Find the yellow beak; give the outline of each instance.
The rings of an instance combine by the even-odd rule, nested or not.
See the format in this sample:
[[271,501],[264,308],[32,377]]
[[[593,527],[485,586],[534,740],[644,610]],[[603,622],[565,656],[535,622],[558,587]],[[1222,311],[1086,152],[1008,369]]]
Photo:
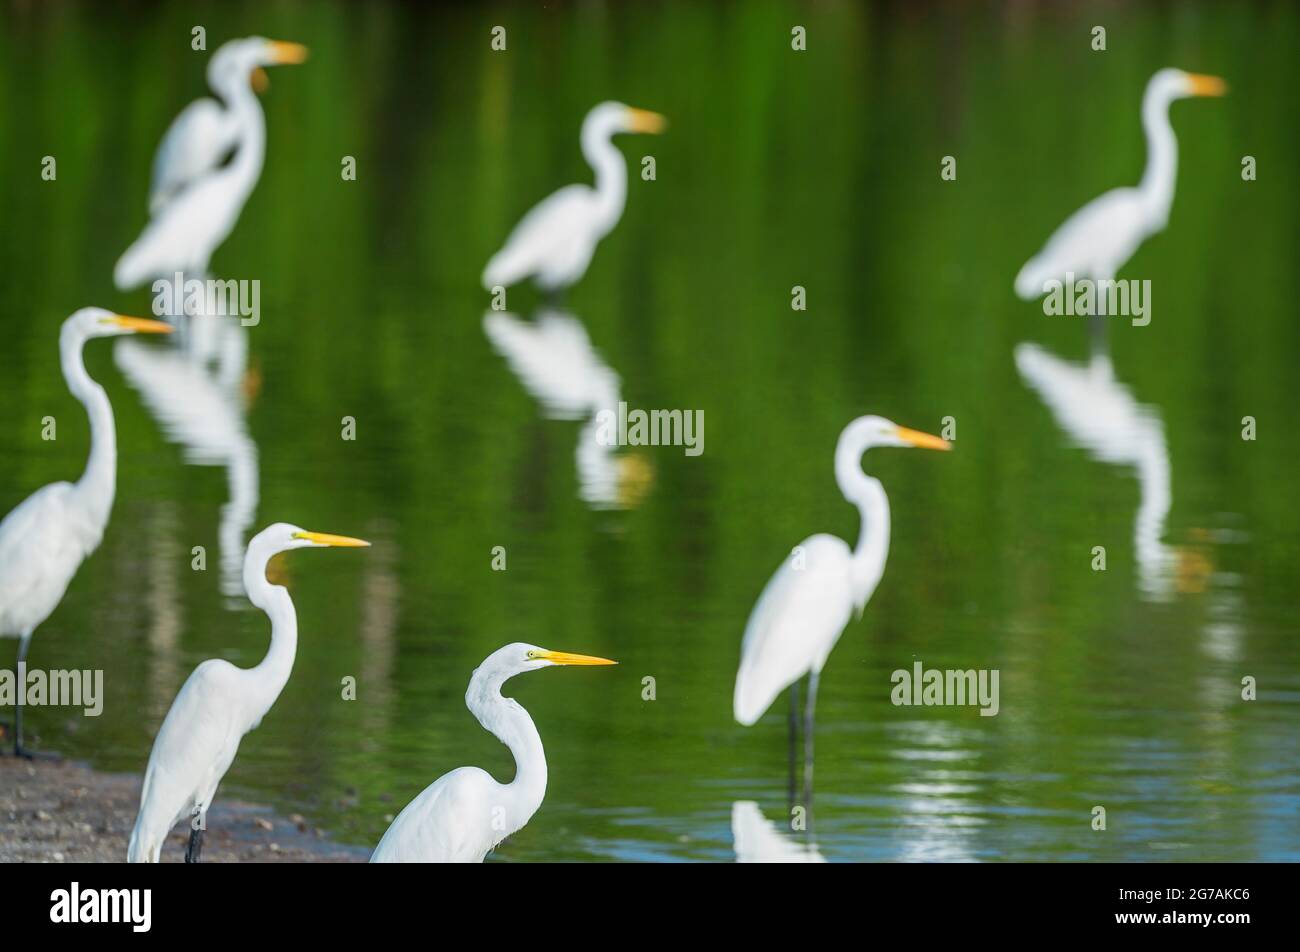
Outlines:
[[897,427],[897,436],[905,442],[914,447],[941,450],[951,450],[951,443],[943,438],[922,432],[902,427]]
[[106,322],[136,333],[173,333],[173,325],[157,320],[119,315],[115,315],[104,319]]
[[658,134],[664,132],[668,125],[668,121],[663,115],[650,111],[633,108],[629,108],[627,121],[629,130],[638,133]]
[[1200,96],[1224,96],[1227,91],[1226,82],[1220,77],[1202,74],[1188,74],[1193,95]]
[[294,537],[306,540],[322,546],[345,547],[370,547],[370,542],[361,539],[338,535],[308,531],[294,532]]
[[616,661],[598,657],[545,650],[536,655],[539,659],[546,660],[558,665],[616,665]]
[[250,85],[255,92],[260,94],[265,92],[269,87],[269,77],[266,71],[261,67],[255,67],[250,74]]
[[272,57],[276,64],[302,64],[308,57],[309,52],[307,47],[299,43],[278,41],[271,41]]

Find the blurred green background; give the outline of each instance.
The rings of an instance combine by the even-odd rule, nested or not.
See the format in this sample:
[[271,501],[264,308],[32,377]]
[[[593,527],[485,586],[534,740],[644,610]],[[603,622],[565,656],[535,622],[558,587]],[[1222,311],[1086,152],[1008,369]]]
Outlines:
[[[267,165],[234,233],[212,260],[218,276],[261,280],[262,323],[249,334],[247,431],[256,445],[260,491],[252,530],[278,520],[372,539],[368,552],[297,552],[275,567],[295,597],[301,632],[295,675],[259,729],[247,737],[218,797],[240,795],[306,814],[345,842],[374,845],[391,815],[445,770],[473,762],[508,780],[510,756],[463,708],[464,685],[481,658],[512,639],[617,658],[620,668],[554,670],[510,682],[545,741],[552,777],[542,811],[495,854],[498,859],[728,859],[732,802],[753,799],[775,824],[787,817],[784,700],[751,730],[731,721],[731,694],[744,622],[765,581],[791,547],[814,530],[855,538],[859,525],[830,472],[835,439],[851,418],[870,411],[930,432],[957,419],[955,453],[871,452],[863,462],[891,494],[894,539],[884,579],[863,618],[848,627],[821,680],[814,835],[826,859],[1300,859],[1300,718],[1293,370],[1300,348],[1295,299],[1300,14],[1292,3],[1085,4],[777,3],[691,4],[15,3],[4,0],[0,47],[0,512],[85,465],[86,419],[58,373],[58,322],[83,304],[148,314],[150,292],[116,293],[112,265],[144,225],[150,159],[171,118],[207,87],[190,28],[204,25],[209,47],[252,33],[307,43],[309,63],[270,72]],[[251,666],[266,651],[267,621],[219,592],[217,522],[231,491],[222,467],[189,464],[114,365],[113,343],[94,341],[86,363],[114,400],[120,448],[118,500],[104,540],[32,643],[32,667],[104,668],[108,699],[99,719],[32,708],[39,742],[111,770],[143,772],[154,732],[185,675],[207,656]],[[524,211],[559,185],[591,179],[576,142],[583,114],[604,98],[665,112],[668,135],[618,139],[632,170],[626,213],[567,302],[635,407],[703,410],[705,454],[643,449],[652,481],[639,507],[596,511],[578,498],[574,423],[547,420],[483,335],[480,269]],[[1087,354],[1084,324],[1014,298],[1012,277],[1066,215],[1107,188],[1138,181],[1146,153],[1137,111],[1146,79],[1164,65],[1225,76],[1230,96],[1174,104],[1181,165],[1169,229],[1144,245],[1120,276],[1152,280],[1152,325],[1110,327],[1115,376],[1164,428],[1173,496],[1162,538],[1179,553],[1166,598],[1140,588],[1133,539],[1139,480],[1077,448],[1017,372],[1012,350],[1026,340],[1075,362]],[[889,673],[917,660],[932,668],[999,668],[1002,712],[891,706]],[[510,309],[527,315],[537,295],[518,289]],[[657,157],[657,181],[635,175],[645,154]],[[40,440],[42,416],[58,418],[58,441]],[[1242,182],[1241,156],[1257,157],[1258,181]],[[208,572],[190,570],[194,545],[208,548]],[[489,50],[495,24],[507,26],[507,52]],[[1259,700],[1239,699],[1243,676],[1258,678]],[[1108,571],[1091,571],[1092,546],[1107,547]],[[808,29],[807,52],[790,50],[794,24]],[[807,311],[790,310],[791,286],[807,288]],[[957,157],[957,181],[940,180],[942,156]],[[1090,49],[1092,26],[1107,27],[1107,51]],[[1093,806],[1107,807],[1108,831],[1090,829]],[[492,547],[507,548],[508,571],[491,571]],[[358,701],[340,699],[343,677],[358,678]],[[340,179],[342,156],[357,158],[356,182]],[[1241,440],[1244,415],[1257,418],[1259,439]],[[356,417],[357,440],[340,440],[342,417]],[[57,158],[57,181],[40,178],[44,155]]]

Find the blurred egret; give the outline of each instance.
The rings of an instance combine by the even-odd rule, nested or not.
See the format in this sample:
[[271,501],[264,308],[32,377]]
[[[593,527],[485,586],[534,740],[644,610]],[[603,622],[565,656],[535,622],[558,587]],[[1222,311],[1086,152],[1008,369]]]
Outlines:
[[[878,416],[862,416],[849,424],[839,437],[834,460],[835,478],[845,499],[859,508],[861,524],[858,546],[852,550],[841,538],[818,533],[799,544],[767,583],[750,616],[744,634],[733,699],[734,718],[742,725],[754,725],[780,692],[806,674],[810,675],[806,705],[805,741],[807,769],[811,769],[813,715],[819,674],[855,609],[859,617],[884,572],[889,543],[890,513],[887,497],[880,482],[862,472],[862,453],[874,447],[916,447],[947,450],[951,445],[942,438],[904,428]],[[792,692],[791,728],[793,741],[795,696]]]
[[[302,63],[308,55],[305,46],[255,37],[227,42],[214,53],[207,68],[210,87],[225,101],[225,109],[212,99],[199,99],[182,111],[165,135],[155,156],[149,202],[151,222],[115,265],[114,282],[124,291],[154,278],[172,279],[176,272],[206,274],[211,255],[232,230],[262,171],[265,148],[265,118],[249,81],[263,66]],[[234,156],[228,163],[222,164],[233,148]]]
[[504,682],[515,675],[555,665],[611,665],[617,662],[602,658],[547,650],[526,643],[514,643],[492,652],[473,673],[465,697],[466,705],[483,726],[509,748],[516,762],[516,775],[509,784],[501,784],[479,767],[460,767],[442,776],[418,795],[394,820],[371,856],[371,862],[481,862],[492,849],[510,835],[523,827],[543,802],[547,781],[547,765],[540,736],[528,712],[512,698],[503,697],[500,691]]
[[157,862],[166,837],[178,820],[192,820],[186,862],[198,862],[207,812],[219,783],[235,758],[241,738],[259,725],[287,683],[296,656],[298,619],[286,588],[271,584],[266,577],[267,562],[277,553],[297,548],[369,546],[364,540],[309,531],[278,522],[259,532],[249,543],[244,562],[244,582],[250,602],[265,612],[271,621],[271,644],[260,664],[246,670],[221,659],[209,659],[200,664],[181,687],[155,738],[143,783],[140,808],[128,848],[128,862]]
[[581,132],[581,150],[595,173],[595,189],[578,183],[558,190],[529,211],[510,235],[504,247],[489,260],[482,277],[483,287],[509,286],[531,276],[544,291],[554,292],[572,285],[584,275],[598,242],[617,224],[623,212],[627,188],[626,160],[610,139],[618,133],[660,133],[667,127],[664,116],[613,102],[604,102],[594,107],[585,117]]
[[1173,198],[1177,165],[1177,143],[1167,113],[1173,101],[1192,96],[1221,96],[1227,91],[1224,81],[1218,77],[1194,74],[1168,68],[1157,71],[1147,85],[1142,104],[1142,119],[1147,141],[1147,164],[1139,186],[1113,189],[1084,206],[1055,231],[1042,250],[1022,267],[1015,280],[1015,289],[1020,298],[1031,299],[1044,293],[1047,280],[1065,280],[1068,271],[1078,278],[1110,281],[1146,238],[1165,229]]
[[[35,492],[0,520],[0,636],[19,638],[17,664],[24,665],[32,633],[57,607],[82,561],[97,548],[106,527],[115,494],[117,452],[112,407],[104,389],[88,376],[83,360],[83,346],[88,339],[134,333],[168,333],[172,327],[162,322],[119,315],[94,307],[79,310],[63,321],[59,341],[61,365],[68,388],[87,410],[90,424],[91,447],[87,466],[77,483],[55,482]],[[20,690],[15,717],[15,755],[28,755],[23,746],[23,704]]]

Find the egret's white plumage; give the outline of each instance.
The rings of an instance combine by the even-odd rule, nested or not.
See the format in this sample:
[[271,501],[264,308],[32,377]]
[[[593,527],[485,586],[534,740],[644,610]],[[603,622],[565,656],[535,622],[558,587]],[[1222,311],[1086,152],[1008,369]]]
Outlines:
[[734,716],[739,723],[748,726],[756,722],[780,692],[806,674],[820,671],[856,607],[859,611],[883,572],[889,532],[888,504],[882,489],[860,499],[863,513],[863,542],[871,548],[855,563],[853,550],[840,538],[827,534],[816,534],[800,543],[769,581],[753,609],[744,634],[734,696]]
[[[35,492],[0,520],[0,636],[19,638],[18,662],[24,663],[33,631],[55,610],[82,561],[97,548],[106,527],[115,494],[117,454],[113,410],[104,389],[88,376],[83,360],[83,346],[88,339],[140,332],[169,332],[171,326],[155,321],[124,317],[99,308],[82,308],[63,322],[59,340],[61,367],[70,392],[85,406],[90,420],[91,446],[87,467],[76,483],[56,482]],[[15,738],[15,752],[22,752],[22,708],[19,704]]]
[[1177,166],[1177,142],[1169,120],[1168,109],[1175,100],[1192,96],[1221,96],[1226,89],[1222,79],[1163,68],[1149,80],[1142,103],[1142,120],[1147,142],[1147,165],[1139,186],[1112,189],[1081,208],[1054,232],[1042,250],[1024,265],[1014,281],[1017,295],[1028,300],[1044,294],[1046,281],[1065,281],[1068,272],[1079,278],[1110,281],[1146,238],[1165,228],[1173,198]]
[[[213,100],[203,98],[183,110],[164,136],[154,162],[150,196],[151,219],[144,231],[119,259],[113,277],[118,288],[126,291],[154,278],[172,279],[176,272],[206,275],[211,254],[229,235],[261,173],[265,149],[265,119],[250,83],[250,76],[263,66],[302,62],[306,56],[306,47],[254,37],[228,42],[215,52],[207,70],[210,84],[225,102],[225,110]],[[233,148],[234,158],[223,166],[222,162]]]
[[749,618],[743,638],[733,700],[734,719],[746,726],[756,723],[780,692],[806,674],[812,675],[808,704],[810,714],[815,698],[815,680],[855,609],[860,614],[882,576],[888,551],[890,526],[889,503],[880,482],[862,472],[861,457],[866,450],[878,446],[950,448],[946,440],[903,428],[879,416],[864,416],[851,422],[839,437],[834,460],[836,480],[845,498],[859,508],[862,523],[857,547],[851,550],[843,540],[825,533],[810,537],[796,547],[767,584]]
[[[297,615],[287,590],[266,580],[266,567],[270,558],[280,552],[300,548],[369,546],[364,540],[309,531],[284,523],[276,523],[259,532],[249,543],[244,563],[244,582],[250,602],[265,612],[271,623],[271,644],[260,664],[246,670],[220,659],[209,659],[200,664],[181,687],[156,736],[144,778],[140,808],[128,847],[128,862],[157,862],[166,837],[176,822],[205,815],[219,783],[233,761],[243,736],[258,726],[287,683],[297,653]],[[196,841],[200,828],[192,830],[189,858],[196,858]]]
[[528,712],[514,700],[501,695],[503,682],[518,674],[556,665],[606,665],[616,663],[607,659],[552,651],[523,643],[513,643],[491,653],[473,673],[465,697],[466,705],[483,726],[509,748],[516,762],[516,775],[510,783],[502,784],[478,767],[459,767],[436,780],[407,805],[391,824],[372,855],[371,862],[480,862],[503,840],[524,826],[542,804],[547,784],[547,766],[541,738]]
[[610,140],[618,133],[659,133],[667,126],[663,116],[614,102],[604,102],[594,107],[585,118],[581,132],[582,153],[595,173],[595,188],[577,183],[560,189],[529,211],[514,229],[503,248],[490,259],[481,278],[485,288],[508,287],[531,276],[543,290],[552,291],[571,286],[584,275],[598,243],[620,220],[626,199],[627,173],[625,158]]

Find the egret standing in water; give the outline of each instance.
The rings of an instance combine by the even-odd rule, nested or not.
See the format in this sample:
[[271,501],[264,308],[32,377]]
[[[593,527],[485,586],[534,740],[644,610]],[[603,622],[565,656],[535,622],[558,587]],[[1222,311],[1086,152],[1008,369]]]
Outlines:
[[1165,229],[1173,198],[1177,167],[1177,144],[1167,111],[1174,100],[1195,96],[1223,96],[1227,88],[1219,77],[1195,74],[1167,68],[1156,72],[1147,85],[1142,104],[1142,119],[1147,141],[1147,165],[1139,186],[1113,189],[1084,206],[1056,230],[1041,252],[1024,265],[1015,279],[1015,290],[1022,299],[1032,299],[1044,293],[1046,281],[1066,279],[1067,271],[1077,278],[1110,281],[1146,238]]
[[516,762],[516,778],[504,785],[478,767],[460,767],[442,776],[418,795],[395,819],[371,856],[371,862],[481,862],[496,845],[526,824],[543,802],[548,776],[542,740],[528,712],[514,700],[500,694],[503,683],[515,675],[557,665],[611,665],[617,662],[602,658],[553,651],[522,643],[513,643],[495,651],[473,672],[465,698],[467,707],[482,725],[509,748]]
[[244,562],[244,582],[250,601],[266,613],[272,624],[269,650],[260,664],[245,670],[218,658],[202,662],[184,683],[159,729],[150,756],[142,790],[140,808],[128,848],[128,862],[157,862],[164,842],[173,825],[184,819],[192,821],[186,862],[198,862],[207,812],[219,783],[235,758],[241,738],[259,725],[286,685],[296,656],[298,619],[286,588],[271,584],[266,577],[267,561],[278,552],[301,548],[370,546],[368,542],[353,538],[308,531],[283,523],[275,523],[250,539]]
[[[838,440],[834,461],[836,481],[845,498],[860,509],[861,525],[858,546],[853,550],[840,538],[827,534],[814,535],[800,543],[768,582],[750,616],[744,634],[734,693],[734,719],[748,727],[759,719],[780,692],[809,674],[805,719],[805,784],[809,781],[813,748],[813,719],[819,674],[855,610],[859,617],[884,572],[889,543],[891,511],[881,483],[861,470],[862,453],[874,447],[916,447],[945,450],[952,448],[946,439],[901,427],[879,416],[862,416],[848,425]],[[797,694],[792,687],[791,729],[792,749],[796,720]]]
[[613,135],[621,133],[661,133],[667,126],[664,116],[613,102],[604,102],[594,107],[585,118],[581,132],[581,150],[595,173],[595,188],[577,183],[558,190],[529,211],[510,235],[504,247],[489,260],[482,277],[484,288],[513,285],[531,276],[543,291],[550,293],[562,290],[579,281],[586,271],[598,242],[616,226],[623,212],[627,188],[627,171],[624,157],[611,141]]
[[[223,99],[225,108],[210,98],[198,99],[182,112],[167,131],[155,156],[149,202],[151,221],[115,266],[114,281],[124,291],[156,278],[172,279],[176,272],[206,275],[211,254],[230,234],[262,171],[265,149],[265,118],[250,81],[264,66],[304,63],[308,50],[302,45],[254,37],[227,42],[213,54],[208,67],[209,86]],[[223,163],[233,149],[233,158]]]
[[[84,308],[69,316],[62,325],[59,342],[62,371],[70,392],[86,407],[90,423],[91,447],[87,466],[77,483],[55,482],[32,494],[0,521],[0,635],[19,638],[17,663],[24,666],[33,631],[55,610],[82,561],[98,547],[107,524],[115,494],[117,456],[114,418],[111,404],[103,388],[88,376],[83,360],[83,346],[88,339],[135,333],[168,333],[172,328],[164,322],[117,315],[99,308]],[[14,755],[31,756],[23,745],[23,693],[20,686],[15,716]]]

